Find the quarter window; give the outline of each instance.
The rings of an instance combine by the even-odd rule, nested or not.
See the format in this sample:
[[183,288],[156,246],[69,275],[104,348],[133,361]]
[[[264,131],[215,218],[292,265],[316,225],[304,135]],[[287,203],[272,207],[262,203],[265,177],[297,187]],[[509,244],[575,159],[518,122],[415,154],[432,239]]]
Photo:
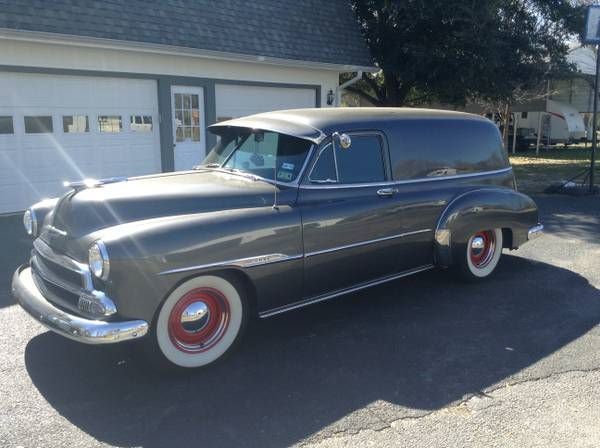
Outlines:
[[14,132],[13,120],[12,116],[0,116],[0,134],[13,134]]
[[25,131],[27,134],[46,133],[52,133],[53,129],[52,116],[24,116]]
[[351,135],[352,143],[350,147],[346,149],[342,149],[339,145],[336,145],[336,159],[339,179],[339,182],[345,184],[362,183],[381,182],[385,180],[385,167],[383,159],[382,146],[381,138],[377,135]]
[[137,132],[152,132],[153,125],[152,124],[152,116],[146,115],[132,115],[130,118],[130,127],[132,131]]
[[63,116],[63,133],[84,133],[89,132],[89,121],[87,115],[71,115],[67,116]]
[[312,169],[311,173],[309,177],[310,182],[319,183],[337,183],[337,176],[333,149],[330,142],[320,153],[318,158]]
[[122,128],[122,120],[121,116],[98,116],[98,128],[101,133],[117,133],[121,132]]

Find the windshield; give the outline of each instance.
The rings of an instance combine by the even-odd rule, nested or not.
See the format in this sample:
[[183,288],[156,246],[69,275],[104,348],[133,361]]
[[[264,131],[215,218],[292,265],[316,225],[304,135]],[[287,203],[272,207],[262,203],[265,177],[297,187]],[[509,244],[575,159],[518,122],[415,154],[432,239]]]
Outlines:
[[279,133],[241,128],[231,128],[219,136],[219,140],[204,160],[201,166],[206,167],[219,167],[224,169],[233,170],[259,176],[266,179],[287,183],[293,182],[298,176],[310,149],[312,144],[310,141]]

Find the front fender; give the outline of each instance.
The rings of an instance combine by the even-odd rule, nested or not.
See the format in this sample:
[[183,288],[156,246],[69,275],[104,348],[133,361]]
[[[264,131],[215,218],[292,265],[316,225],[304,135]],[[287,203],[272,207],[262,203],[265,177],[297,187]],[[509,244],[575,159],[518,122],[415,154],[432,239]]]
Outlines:
[[473,233],[482,230],[496,228],[509,229],[510,233],[504,233],[511,238],[506,238],[505,247],[515,249],[527,241],[527,236],[529,229],[538,223],[538,208],[532,199],[526,195],[510,189],[492,188],[486,188],[467,191],[460,194],[450,201],[440,217],[435,230],[435,260],[438,265],[445,267],[453,265],[452,252],[459,245],[465,244]]
[[[282,278],[291,283],[290,287],[300,292],[300,287],[282,271],[289,263],[268,264],[272,259],[267,256],[280,255],[289,256],[290,260],[302,253],[302,238],[299,212],[291,206],[281,206],[276,209],[270,206],[245,209],[238,209],[159,218],[124,224],[96,232],[91,238],[102,238],[107,248],[111,263],[109,283],[105,285],[108,295],[115,300],[120,314],[126,317],[144,318],[150,321],[162,299],[180,282],[191,276],[224,268],[236,268],[244,272],[253,283],[260,285],[267,282],[267,278],[279,273]],[[244,259],[254,257],[255,263],[248,269],[240,262],[238,266],[227,264],[233,260]],[[302,269],[297,269],[299,282]],[[271,269],[261,270],[263,264]]]

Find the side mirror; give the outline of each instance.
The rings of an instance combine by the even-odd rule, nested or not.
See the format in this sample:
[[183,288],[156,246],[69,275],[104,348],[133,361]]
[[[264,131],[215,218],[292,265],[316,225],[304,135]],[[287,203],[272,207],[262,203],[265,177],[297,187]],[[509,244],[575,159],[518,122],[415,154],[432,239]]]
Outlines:
[[347,149],[351,147],[352,141],[349,135],[344,133],[341,134],[337,132],[336,132],[332,134],[332,139],[333,141],[338,140],[339,144],[339,146],[343,149]]

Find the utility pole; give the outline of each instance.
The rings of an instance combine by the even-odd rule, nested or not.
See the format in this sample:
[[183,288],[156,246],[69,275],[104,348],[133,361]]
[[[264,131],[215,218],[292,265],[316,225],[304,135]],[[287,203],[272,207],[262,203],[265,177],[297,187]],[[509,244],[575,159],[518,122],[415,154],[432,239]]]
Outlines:
[[597,115],[598,93],[598,89],[600,69],[600,45],[596,45],[596,67],[594,89],[593,114],[592,119],[593,119],[592,128],[592,145],[590,167],[590,181],[589,190],[590,194],[594,194],[594,188],[595,160],[595,154],[597,146],[597,138],[596,134],[597,124]]

